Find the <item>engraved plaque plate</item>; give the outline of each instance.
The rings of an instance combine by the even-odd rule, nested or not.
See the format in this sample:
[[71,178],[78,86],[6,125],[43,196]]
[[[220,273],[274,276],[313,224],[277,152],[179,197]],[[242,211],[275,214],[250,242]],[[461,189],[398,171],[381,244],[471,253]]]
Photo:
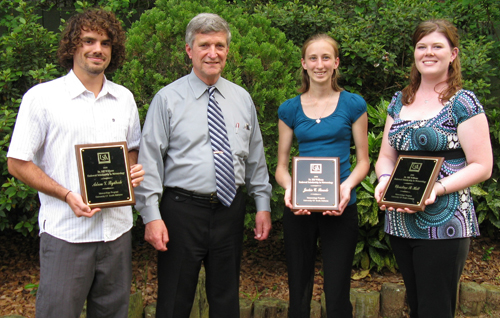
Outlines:
[[128,150],[126,142],[91,144],[75,145],[78,170],[82,197],[84,202],[91,208],[102,208],[131,205],[135,205],[135,198],[130,175],[130,165],[128,159]]
[[429,197],[445,157],[414,156],[406,155],[400,155],[397,161],[389,181],[379,205],[385,205],[386,207],[401,208],[407,208],[418,211],[423,211],[425,208],[424,202]]
[[331,211],[339,209],[340,193],[340,182],[339,157],[294,157],[292,161],[292,202],[293,210],[305,209],[314,212]]

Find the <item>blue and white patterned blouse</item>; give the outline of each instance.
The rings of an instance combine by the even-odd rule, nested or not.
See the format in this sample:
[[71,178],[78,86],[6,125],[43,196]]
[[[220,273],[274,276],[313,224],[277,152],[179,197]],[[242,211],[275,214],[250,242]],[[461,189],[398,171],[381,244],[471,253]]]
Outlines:
[[[472,91],[460,90],[446,103],[441,111],[433,118],[422,120],[404,120],[400,118],[400,113],[403,106],[401,91],[395,94],[388,108],[388,114],[395,120],[389,132],[389,144],[398,151],[443,151],[462,148],[457,133],[457,126],[472,117],[485,111]],[[437,197],[435,203],[426,207],[425,211],[412,214],[386,210],[385,219],[385,232],[394,236],[417,239],[445,239],[469,237],[479,235],[479,229],[471,195],[469,188],[445,195]],[[466,166],[466,157],[457,159],[445,160],[441,168],[438,180],[453,174]]]

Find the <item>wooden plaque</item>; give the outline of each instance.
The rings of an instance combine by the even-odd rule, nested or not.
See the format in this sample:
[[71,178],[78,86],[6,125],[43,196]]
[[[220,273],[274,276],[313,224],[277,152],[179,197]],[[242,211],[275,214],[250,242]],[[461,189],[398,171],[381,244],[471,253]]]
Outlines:
[[331,211],[339,209],[340,193],[340,180],[339,157],[293,157],[292,164],[292,202],[293,210],[305,209],[314,212]]
[[425,208],[424,202],[429,197],[439,173],[445,157],[414,156],[408,155],[400,155],[397,161],[390,178],[379,205],[385,205],[386,207],[401,208],[407,208],[418,211],[423,211]]
[[135,205],[135,198],[130,173],[130,166],[128,158],[128,150],[126,142],[114,142],[112,143],[88,144],[75,145],[77,164],[80,182],[81,194],[84,202],[91,208],[104,208],[131,205]]

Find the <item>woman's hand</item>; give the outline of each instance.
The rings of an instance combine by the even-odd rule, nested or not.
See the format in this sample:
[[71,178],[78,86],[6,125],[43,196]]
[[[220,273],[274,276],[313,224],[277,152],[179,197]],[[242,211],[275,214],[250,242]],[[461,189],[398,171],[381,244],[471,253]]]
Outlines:
[[339,210],[332,210],[324,211],[322,215],[338,216],[342,215],[350,200],[351,192],[352,189],[343,182],[340,186],[340,195]]
[[311,215],[311,211],[303,209],[299,209],[301,210],[291,211],[296,215]]
[[289,188],[285,189],[284,200],[284,202],[285,206],[291,209],[292,209],[291,194],[291,190],[292,189]]
[[331,210],[333,211],[325,211],[324,210],[323,215],[335,216],[339,216],[343,214],[343,210],[341,211]]
[[311,213],[311,212],[307,210],[302,210],[304,209],[293,211],[292,208],[293,206],[291,200],[291,190],[292,189],[289,188],[285,189],[284,200],[285,206],[286,206],[291,209],[294,214],[297,215],[310,215]]
[[[390,178],[389,176],[385,176],[381,178],[378,184],[375,189],[374,193],[375,199],[379,202],[381,201],[385,190],[388,185]],[[382,210],[394,211],[395,210],[402,213],[413,213],[417,212],[417,211],[409,209],[410,208],[399,208],[389,207],[385,205],[381,205],[380,208]]]
[[374,196],[377,202],[380,202],[382,199],[382,197],[387,186],[389,182],[390,177],[386,176],[385,176],[381,178],[380,178],[379,182],[374,191]]
[[[434,203],[438,195],[438,189],[439,187],[443,188],[442,187],[437,181],[434,185],[433,189],[430,194],[429,197],[429,198],[424,201],[425,206],[430,205]],[[444,192],[443,193],[444,195]]]
[[[437,197],[438,190],[441,185],[440,185],[436,182],[434,185],[432,190],[429,196],[429,198],[424,201],[424,209],[425,207],[425,206],[430,205],[434,203]],[[397,208],[396,211],[402,213],[415,213],[419,211],[407,208]],[[391,212],[394,208],[391,207],[388,208]]]

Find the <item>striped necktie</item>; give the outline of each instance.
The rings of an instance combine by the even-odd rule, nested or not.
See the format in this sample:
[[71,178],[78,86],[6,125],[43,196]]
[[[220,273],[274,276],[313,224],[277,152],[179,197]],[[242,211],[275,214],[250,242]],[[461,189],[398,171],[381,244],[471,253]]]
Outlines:
[[216,177],[216,181],[217,195],[219,199],[225,206],[229,207],[231,204],[236,194],[236,190],[234,170],[232,155],[227,134],[226,126],[222,112],[214,96],[215,88],[212,86],[208,88],[209,97],[208,110],[208,121],[209,131],[214,158]]

